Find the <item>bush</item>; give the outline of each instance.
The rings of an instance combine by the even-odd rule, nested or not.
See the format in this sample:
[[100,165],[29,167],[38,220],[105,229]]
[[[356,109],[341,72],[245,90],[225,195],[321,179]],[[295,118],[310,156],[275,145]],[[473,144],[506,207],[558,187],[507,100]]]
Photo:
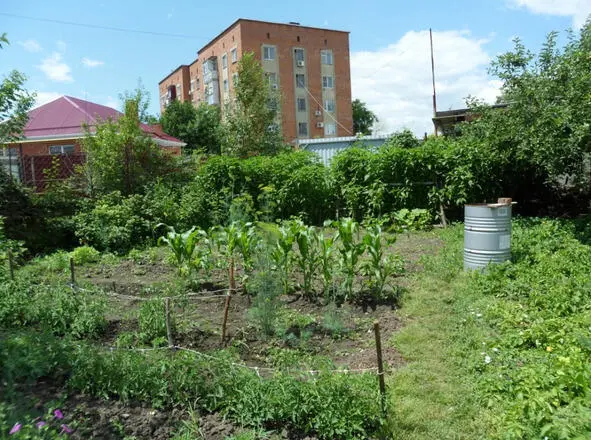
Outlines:
[[99,251],[90,246],[82,246],[74,249],[71,253],[73,260],[76,265],[82,265],[91,263],[95,263],[100,261],[101,255]]

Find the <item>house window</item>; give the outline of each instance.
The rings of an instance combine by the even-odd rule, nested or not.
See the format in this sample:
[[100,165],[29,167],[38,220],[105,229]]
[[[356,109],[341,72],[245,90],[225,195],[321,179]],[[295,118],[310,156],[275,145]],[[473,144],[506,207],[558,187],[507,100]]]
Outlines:
[[0,157],[4,156],[5,157],[16,157],[17,155],[17,149],[13,147],[6,147],[4,148],[0,147]]
[[324,89],[330,89],[334,87],[334,78],[331,76],[323,76],[322,79],[322,85]]
[[327,65],[333,65],[333,55],[332,50],[321,50],[321,60],[322,64]]
[[232,63],[236,63],[237,61],[237,50],[238,49],[235,48],[231,49],[231,61]]
[[308,134],[308,124],[305,122],[299,122],[298,125],[298,135],[301,136],[307,136]]
[[277,74],[273,72],[267,72],[265,74],[268,84],[272,86],[276,86],[277,82]]
[[74,153],[74,149],[75,149],[74,145],[55,145],[49,147],[49,153],[53,155],[62,154],[70,154]]
[[306,110],[306,99],[304,98],[297,98],[297,110],[301,112],[305,112]]
[[334,112],[335,110],[335,101],[330,99],[324,101],[324,107],[325,111],[330,112]]
[[304,49],[294,49],[294,52],[295,60],[303,62],[304,60]]
[[222,57],[222,67],[223,69],[227,69],[227,55],[225,52]]
[[325,123],[324,127],[325,129],[325,135],[336,135],[336,124],[334,123]]
[[296,74],[296,87],[301,88],[305,88],[305,75],[303,74]]
[[224,79],[223,82],[223,89],[224,93],[227,93],[229,90],[229,83],[227,79]]
[[181,86],[182,85],[178,84],[176,86],[176,96],[179,97],[181,96]]
[[195,88],[195,81],[194,79],[190,81],[190,92],[191,94],[194,90]]
[[273,46],[263,46],[263,60],[275,60],[276,56],[276,48]]

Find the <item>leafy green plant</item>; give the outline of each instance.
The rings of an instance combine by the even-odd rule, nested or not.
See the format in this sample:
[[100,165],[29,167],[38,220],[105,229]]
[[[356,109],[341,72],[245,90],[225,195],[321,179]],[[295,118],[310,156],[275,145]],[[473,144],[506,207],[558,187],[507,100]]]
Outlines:
[[359,224],[351,218],[344,218],[339,221],[334,223],[337,229],[337,236],[341,244],[339,248],[341,269],[343,270],[344,274],[343,288],[345,301],[349,298],[353,297],[353,284],[357,272],[359,261],[365,250],[365,244],[362,242],[358,242],[356,237],[359,230]]
[[262,332],[266,337],[271,336],[274,332],[278,314],[281,309],[281,303],[278,299],[282,292],[282,283],[271,270],[271,263],[267,255],[261,255],[258,269],[254,274],[248,285],[248,290],[254,297],[254,302],[248,313],[249,318]]
[[283,293],[287,294],[289,290],[289,278],[292,265],[293,255],[293,247],[295,240],[295,236],[293,223],[285,222],[278,228],[278,236],[275,244],[271,252],[271,256],[276,267],[279,272],[283,285]]
[[[177,233],[173,227],[167,226],[168,230],[167,235],[159,237],[158,242],[167,244],[174,257],[179,274],[185,273],[189,271],[191,266],[190,263],[194,253],[200,234],[194,227],[182,233]],[[163,226],[161,224],[157,226]]]
[[312,226],[307,226],[300,220],[294,222],[293,227],[295,238],[295,242],[297,246],[297,252],[295,256],[295,260],[303,276],[303,285],[301,286],[304,296],[310,299],[313,295],[313,283],[320,257],[319,252],[320,250],[318,245],[319,239],[316,229]]
[[[139,339],[145,343],[159,345],[165,345],[167,338],[164,300],[157,298],[143,302],[139,310],[138,320],[139,332]],[[175,324],[175,320],[171,318],[171,324],[174,328]]]
[[425,230],[432,227],[433,219],[430,212],[426,209],[420,209],[416,208],[411,210],[404,208],[393,213],[392,217],[396,225],[397,225],[408,230]]
[[333,287],[333,282],[334,260],[333,255],[336,249],[335,238],[334,236],[326,236],[322,230],[318,235],[318,244],[320,249],[319,254],[320,273],[323,285],[323,291],[326,302],[331,298],[331,290]]
[[82,246],[78,247],[71,252],[71,257],[73,258],[75,265],[82,265],[91,263],[95,263],[99,261],[101,256],[99,251],[90,246]]

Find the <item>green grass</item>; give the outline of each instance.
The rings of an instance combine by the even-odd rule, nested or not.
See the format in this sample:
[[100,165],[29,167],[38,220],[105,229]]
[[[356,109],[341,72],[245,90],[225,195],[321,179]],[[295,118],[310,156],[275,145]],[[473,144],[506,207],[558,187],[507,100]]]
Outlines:
[[425,259],[425,270],[415,275],[403,300],[403,306],[400,312],[405,326],[390,341],[391,345],[401,352],[407,363],[389,378],[389,400],[392,410],[392,421],[396,439],[473,439],[489,438],[491,414],[477,402],[475,390],[476,384],[473,376],[462,363],[461,351],[468,341],[478,341],[483,330],[475,327],[468,331],[459,324],[470,314],[471,299],[457,293],[465,281],[466,275],[461,272],[461,228],[457,226],[449,230],[436,232],[445,242],[445,248],[438,255]]

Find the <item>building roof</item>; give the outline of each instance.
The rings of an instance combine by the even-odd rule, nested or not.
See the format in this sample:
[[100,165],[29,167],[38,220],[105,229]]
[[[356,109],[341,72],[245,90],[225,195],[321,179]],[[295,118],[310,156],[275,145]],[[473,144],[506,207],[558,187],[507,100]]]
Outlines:
[[231,24],[211,40],[200,49],[199,48],[198,55],[222,36],[237,25],[242,22],[260,23],[272,25],[276,25],[296,27],[307,29],[311,29],[320,30],[331,32],[350,33],[349,31],[345,31],[305,26],[293,23],[285,23],[273,22],[257,20],[241,18],[239,18]]
[[[435,117],[432,118],[433,120],[460,117],[464,116],[469,113],[474,111],[474,109],[466,108],[461,109],[455,109],[443,111],[438,111],[435,113]],[[500,108],[504,108],[508,107],[509,103],[503,103],[499,104],[490,105],[490,108],[495,109]]]
[[167,75],[158,83],[159,85],[165,81],[172,75],[181,69],[190,67],[188,66],[190,65],[183,64],[181,65],[172,71]]
[[[88,125],[91,129],[99,123],[109,119],[116,120],[124,114],[112,108],[69,96],[63,96],[28,112],[29,119],[23,130],[25,140],[36,141],[44,140],[78,138],[85,135],[82,125]],[[165,134],[159,127],[141,124],[142,130],[153,138],[156,143],[162,146],[185,146],[183,142],[176,138]]]

